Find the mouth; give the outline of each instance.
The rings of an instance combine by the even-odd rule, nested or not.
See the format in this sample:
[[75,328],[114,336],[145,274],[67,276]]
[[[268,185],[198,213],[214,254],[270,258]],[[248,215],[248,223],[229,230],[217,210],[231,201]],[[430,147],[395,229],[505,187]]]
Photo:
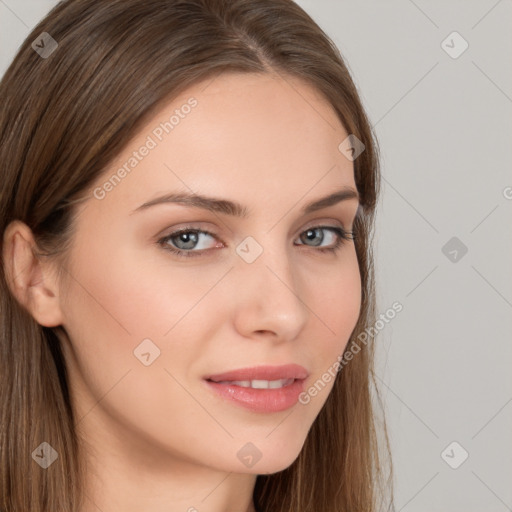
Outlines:
[[281,387],[291,380],[302,380],[308,377],[309,373],[305,368],[297,364],[287,364],[278,366],[260,366],[233,370],[214,375],[208,375],[204,379],[215,382],[230,382],[243,383],[242,386],[247,387],[253,387],[259,389],[264,389],[268,387],[267,382],[272,387]]
[[255,389],[280,389],[284,387],[288,386],[294,383],[298,379],[288,378],[290,379],[266,380],[250,380],[228,381],[216,381],[209,379],[205,379],[209,382],[212,382],[217,384],[221,384],[241,387]]
[[304,368],[298,365],[285,365],[279,367],[265,366],[231,371],[221,374],[205,377],[204,380],[209,390],[213,391],[216,396],[224,399],[227,404],[239,406],[260,413],[273,413],[283,411],[292,407],[297,403],[299,396],[303,391],[305,381],[309,374]]

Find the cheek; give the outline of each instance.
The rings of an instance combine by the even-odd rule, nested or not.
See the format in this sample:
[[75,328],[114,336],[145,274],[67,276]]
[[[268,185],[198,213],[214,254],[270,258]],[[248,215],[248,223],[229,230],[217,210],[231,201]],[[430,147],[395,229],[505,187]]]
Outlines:
[[[81,253],[73,265],[71,285],[63,307],[66,320],[64,326],[71,340],[73,354],[69,356],[72,380],[81,398],[79,402],[79,416],[85,415],[101,400],[102,407],[127,424],[141,424],[146,431],[159,431],[164,438],[173,420],[172,403],[186,412],[185,417],[200,416],[200,410],[170,375],[182,382],[186,380],[185,375],[201,351],[194,339],[201,339],[187,327],[195,311],[193,307],[207,291],[190,281],[191,274],[179,269],[157,271],[161,263],[137,257],[137,252],[121,254],[97,247]],[[146,366],[134,355],[134,351],[146,337],[151,339],[161,352],[151,365]],[[92,421],[93,416],[88,416],[88,421]],[[157,418],[154,411],[160,411]]]
[[315,369],[322,372],[332,365],[342,353],[346,346],[359,317],[361,306],[361,279],[355,250],[342,255],[340,266],[323,273],[318,273],[314,286],[310,290],[311,303],[307,303],[312,312],[311,314],[318,326],[317,330],[320,341],[315,347],[316,353],[314,359],[320,365]]
[[75,260],[73,274],[75,283],[69,297],[73,305],[72,317],[81,323],[105,331],[116,333],[122,338],[130,337],[134,341],[140,338],[149,337],[161,338],[181,320],[198,303],[215,281],[214,276],[203,280],[198,280],[194,272],[166,261],[161,255],[144,253],[127,247],[121,250],[104,246],[92,248],[88,253],[81,253],[80,258]]
[[347,345],[359,317],[361,306],[361,281],[355,249],[353,253],[344,254],[343,263],[336,269],[318,276],[314,290],[310,295],[312,302],[308,305],[312,311],[311,317],[316,326],[312,337],[315,343],[307,343],[307,357],[312,363],[310,376],[304,387],[304,391],[299,400],[312,422],[323,407],[333,388],[338,371],[337,365]]
[[328,326],[339,335],[353,329],[359,315],[361,303],[361,278],[355,249],[351,246],[341,257],[338,264],[321,273],[317,273],[315,296],[315,302],[318,306],[317,314],[329,321]]
[[[208,337],[208,329],[218,316],[218,310],[208,294],[216,284],[219,272],[202,272],[171,262],[157,252],[118,249],[113,245],[105,247],[93,246],[87,251],[80,252],[73,265],[72,287],[63,308],[67,321],[65,327],[73,341],[83,372],[90,371],[108,387],[115,375],[123,375],[123,369],[144,367],[133,352],[148,345],[158,356],[155,360],[155,366],[167,368],[178,376],[194,368],[194,361]],[[152,344],[141,345],[144,339],[149,339],[157,346],[156,350]]]

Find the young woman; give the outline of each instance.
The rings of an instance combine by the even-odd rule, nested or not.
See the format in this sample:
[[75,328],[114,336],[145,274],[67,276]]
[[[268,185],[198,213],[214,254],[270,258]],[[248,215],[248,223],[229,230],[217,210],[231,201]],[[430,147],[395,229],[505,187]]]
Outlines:
[[[383,511],[387,483],[383,463],[390,458],[385,423],[377,425],[372,400],[374,342],[361,334],[376,321],[371,239],[379,188],[378,146],[344,61],[332,42],[300,7],[288,0],[69,0],[59,3],[28,36],[0,83],[1,228],[2,232],[1,337],[0,511],[280,512]],[[383,432],[387,456],[380,456],[378,433]]]

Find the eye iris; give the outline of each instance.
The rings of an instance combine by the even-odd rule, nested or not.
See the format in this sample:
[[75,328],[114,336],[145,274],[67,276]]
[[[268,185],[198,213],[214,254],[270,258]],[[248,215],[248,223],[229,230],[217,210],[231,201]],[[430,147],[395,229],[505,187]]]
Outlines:
[[313,244],[315,246],[320,245],[322,242],[324,237],[323,234],[322,230],[318,228],[314,228],[316,229],[308,229],[305,233],[305,238],[310,241],[315,238],[316,234],[316,233],[320,232],[321,236],[318,242]]
[[179,247],[185,249],[190,249],[194,247],[197,242],[198,238],[198,233],[190,231],[186,232],[181,233],[175,237],[178,241],[179,242],[183,242],[188,245],[184,247]]

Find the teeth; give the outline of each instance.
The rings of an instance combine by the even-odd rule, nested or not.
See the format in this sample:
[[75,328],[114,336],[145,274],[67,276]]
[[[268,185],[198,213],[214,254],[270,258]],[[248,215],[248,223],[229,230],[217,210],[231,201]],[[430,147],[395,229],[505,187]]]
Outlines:
[[218,383],[223,384],[227,384],[236,385],[242,387],[250,387],[254,389],[278,389],[293,383],[294,379],[282,379],[273,381],[263,380],[241,381],[222,381]]

